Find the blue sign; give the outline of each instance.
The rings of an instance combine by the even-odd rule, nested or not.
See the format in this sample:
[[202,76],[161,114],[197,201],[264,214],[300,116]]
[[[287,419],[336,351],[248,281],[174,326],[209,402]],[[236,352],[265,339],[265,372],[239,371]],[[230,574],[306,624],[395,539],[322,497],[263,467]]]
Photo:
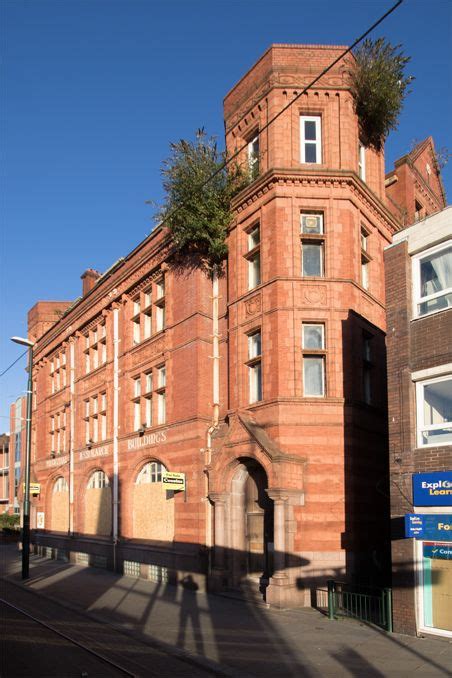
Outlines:
[[452,471],[438,471],[438,472],[414,474],[412,477],[413,483],[413,504],[416,506],[452,506]]
[[452,560],[452,546],[449,546],[437,544],[425,544],[423,547],[423,558]]
[[433,540],[438,540],[448,542],[452,542],[452,514],[405,514],[405,537],[409,538]]

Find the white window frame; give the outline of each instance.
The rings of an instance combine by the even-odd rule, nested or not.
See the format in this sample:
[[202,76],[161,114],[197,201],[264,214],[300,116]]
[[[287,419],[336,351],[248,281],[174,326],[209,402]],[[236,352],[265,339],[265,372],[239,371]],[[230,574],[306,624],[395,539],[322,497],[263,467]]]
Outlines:
[[[300,115],[300,161],[304,164],[322,164],[322,143],[321,120],[321,115],[311,116]],[[305,129],[304,122],[315,122],[316,136],[315,141],[305,139]],[[310,162],[306,161],[305,144],[307,143],[315,144],[316,150],[316,162]]]
[[[436,442],[428,444],[424,444],[422,440],[422,435],[423,431],[431,431],[440,430],[445,428],[449,428],[447,425],[450,422],[444,422],[440,424],[436,424],[424,425],[424,395],[423,390],[425,386],[444,381],[452,381],[452,373],[440,377],[418,381],[416,383],[416,426],[417,448],[429,448],[451,446],[452,442]],[[449,425],[452,429],[452,420]]]
[[422,260],[441,251],[452,247],[452,239],[445,242],[422,252],[417,255],[412,257],[413,300],[413,319],[418,318],[423,318],[433,314],[447,310],[447,307],[420,314],[418,310],[418,305],[452,293],[452,286],[435,293],[421,298],[421,277],[420,273]]
[[363,143],[359,141],[358,154],[358,175],[364,183],[366,180],[366,149]]
[[[302,335],[301,339],[302,349],[302,357],[303,363],[302,367],[303,379],[303,397],[310,398],[326,398],[326,328],[324,322],[302,322]],[[310,394],[306,392],[306,371],[305,373],[306,361],[310,359],[319,359],[322,367],[321,381],[322,389],[322,393],[318,394]],[[321,346],[317,348],[307,347],[305,344],[305,329],[309,327],[321,327]]]

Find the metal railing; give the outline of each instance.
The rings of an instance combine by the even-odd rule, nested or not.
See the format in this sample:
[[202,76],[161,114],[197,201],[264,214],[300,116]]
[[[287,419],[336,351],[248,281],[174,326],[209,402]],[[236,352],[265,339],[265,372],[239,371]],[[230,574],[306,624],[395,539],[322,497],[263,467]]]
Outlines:
[[345,583],[332,580],[327,581],[328,618],[333,620],[339,616],[349,617],[377,625],[389,632],[392,632],[392,590],[389,588],[380,589],[372,593],[364,593],[349,590],[349,586]]

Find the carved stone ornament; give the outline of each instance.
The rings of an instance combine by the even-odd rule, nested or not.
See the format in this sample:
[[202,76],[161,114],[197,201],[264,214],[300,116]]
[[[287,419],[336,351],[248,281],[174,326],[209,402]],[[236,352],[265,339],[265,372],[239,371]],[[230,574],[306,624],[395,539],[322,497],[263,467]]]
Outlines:
[[262,306],[262,302],[261,295],[256,295],[251,298],[245,301],[245,310],[247,316],[251,316],[256,314],[261,311]]
[[308,304],[319,305],[326,305],[327,301],[327,290],[326,286],[322,285],[310,285],[304,287],[303,292],[304,299]]

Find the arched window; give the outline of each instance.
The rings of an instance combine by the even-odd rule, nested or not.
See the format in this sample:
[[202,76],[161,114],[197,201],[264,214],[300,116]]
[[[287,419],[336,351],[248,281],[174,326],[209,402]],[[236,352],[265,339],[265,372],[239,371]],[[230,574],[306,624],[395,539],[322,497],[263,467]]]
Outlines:
[[162,480],[163,474],[166,470],[165,466],[158,461],[147,461],[136,476],[133,488],[133,503],[132,507],[133,515],[133,538],[156,540],[163,542],[171,542],[174,538],[174,492],[166,490]]
[[87,486],[87,489],[100,489],[109,487],[110,483],[107,475],[101,470],[96,470],[98,471],[93,472],[89,479]]
[[144,465],[140,471],[136,479],[136,484],[138,485],[150,483],[156,483],[162,481],[162,473],[167,469],[159,462],[154,462],[149,462]]
[[64,492],[68,491],[68,486],[67,482],[63,476],[59,476],[56,480],[53,487],[53,493]]

